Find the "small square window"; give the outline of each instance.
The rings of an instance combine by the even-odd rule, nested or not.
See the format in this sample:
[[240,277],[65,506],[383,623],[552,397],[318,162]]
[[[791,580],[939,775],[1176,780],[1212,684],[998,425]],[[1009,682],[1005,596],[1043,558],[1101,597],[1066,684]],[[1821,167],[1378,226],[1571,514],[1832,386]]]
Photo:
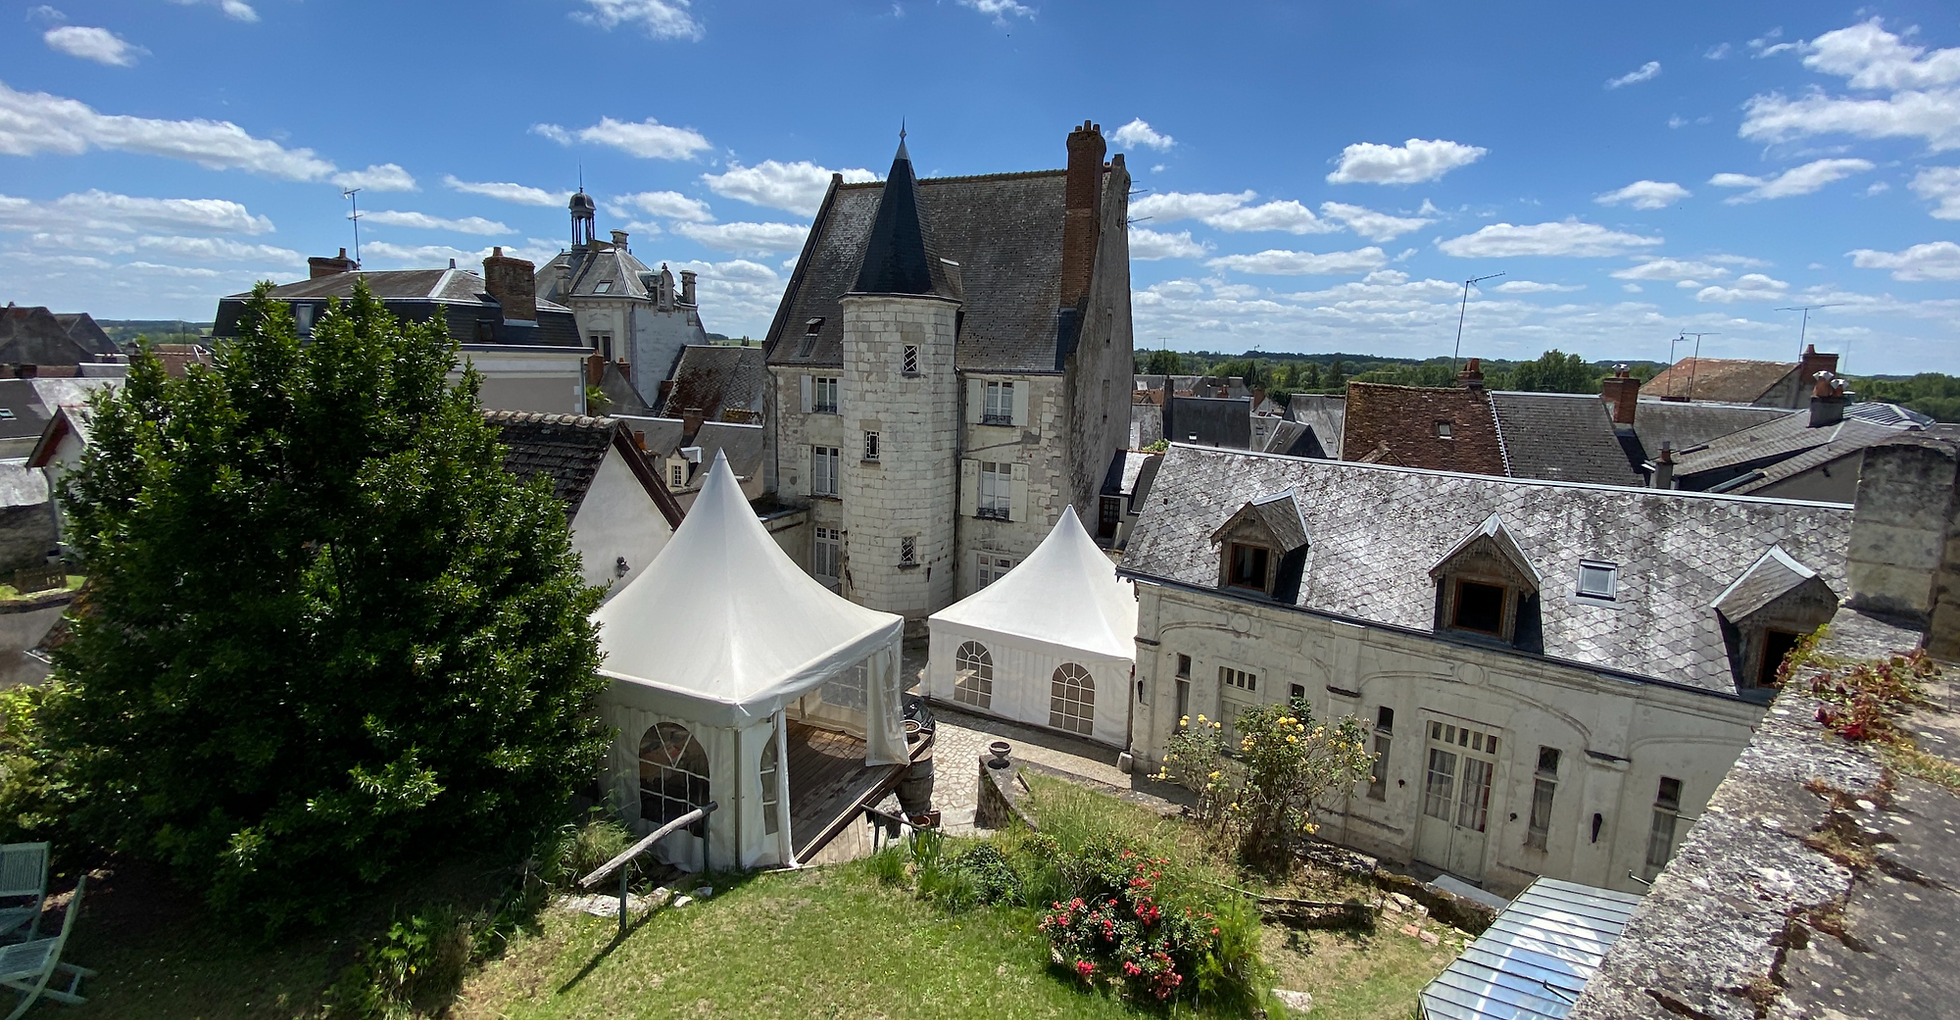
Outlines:
[[1435,433],[1438,438],[1449,439],[1453,438],[1453,423],[1447,420],[1437,420],[1435,423]]
[[917,541],[916,536],[908,536],[900,539],[900,566],[913,566],[917,564],[917,555],[916,551]]
[[866,431],[864,435],[863,450],[863,460],[869,462],[877,462],[880,458],[880,434],[875,431]]
[[1682,785],[1680,780],[1669,777],[1663,777],[1659,782],[1656,803],[1656,807],[1665,810],[1678,810],[1680,806]]
[[1615,598],[1617,585],[1617,564],[1597,561],[1582,561],[1579,571],[1577,594],[1587,597],[1610,600]]
[[600,294],[604,294],[608,293],[612,290],[613,282],[609,280],[598,282],[594,288],[594,293]]
[[810,336],[814,336],[820,333],[825,320],[821,317],[814,317],[809,319],[806,323],[805,335]]
[[1555,748],[1540,746],[1536,771],[1539,775],[1555,777],[1558,772],[1561,755],[1559,750]]
[[1188,679],[1191,675],[1192,664],[1191,657],[1185,654],[1179,654],[1177,657],[1177,668],[1176,677]]
[[1378,708],[1376,730],[1386,733],[1393,731],[1394,719],[1394,710],[1390,707],[1382,706]]
[[1230,547],[1230,557],[1228,581],[1229,586],[1265,590],[1267,583],[1269,551],[1262,547],[1233,543]]
[[902,368],[904,374],[911,375],[920,374],[919,348],[914,345],[907,345],[903,347]]

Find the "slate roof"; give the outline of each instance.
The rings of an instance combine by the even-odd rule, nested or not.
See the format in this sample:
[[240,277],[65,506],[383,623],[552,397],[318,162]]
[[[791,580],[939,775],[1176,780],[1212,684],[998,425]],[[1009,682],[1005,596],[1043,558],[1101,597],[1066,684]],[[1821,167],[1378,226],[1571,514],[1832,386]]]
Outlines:
[[1314,394],[1294,394],[1289,401],[1286,415],[1293,420],[1312,426],[1316,440],[1326,456],[1335,459],[1342,458],[1342,442],[1346,410],[1346,395]]
[[[760,469],[764,448],[764,427],[759,424],[742,424],[722,422],[707,422],[696,435],[692,445],[701,447],[703,467],[712,465],[718,451],[727,457],[730,468],[740,480],[748,481],[756,477]],[[707,470],[696,471],[691,488],[697,488],[706,479]]]
[[1922,415],[1913,416],[1890,404],[1852,404],[1838,423],[1812,428],[1810,409],[1783,412],[1776,419],[1677,453],[1676,479],[1684,487],[1706,488],[1747,474],[1750,479],[1723,490],[1746,494],[1909,431],[1922,431],[1931,422]]
[[0,379],[0,408],[12,413],[10,417],[0,417],[0,441],[40,438],[48,423],[62,405],[85,405],[91,393],[98,389],[115,389],[122,380],[114,378],[71,377],[43,377],[27,379]]
[[937,250],[929,222],[921,219],[919,194],[913,166],[902,137],[882,191],[857,278],[851,289],[853,293],[929,295],[956,299],[960,297],[956,278]]
[[1275,427],[1262,452],[1293,456],[1325,458],[1330,456],[1321,443],[1313,426],[1305,422],[1295,421],[1280,421]]
[[1657,397],[1665,396],[1740,404],[1749,404],[1759,399],[1798,369],[1798,363],[1687,357],[1664,370],[1642,386],[1642,391]]
[[763,411],[764,389],[767,379],[764,350],[758,347],[711,346],[690,345],[684,348],[676,365],[670,389],[662,407],[662,416],[676,418],[699,415],[710,422],[728,420],[727,412],[733,411],[743,415],[745,420],[759,420]]
[[[1066,171],[1047,171],[917,180],[918,206],[938,256],[958,263],[963,315],[955,362],[962,371],[1058,372],[1060,277]],[[883,183],[845,184],[835,182],[817,215],[768,336],[769,364],[791,366],[841,366],[843,323],[840,298],[855,287],[884,187]],[[806,353],[805,330],[811,320],[821,320]]]
[[[563,251],[539,267],[536,273],[538,298],[561,304],[569,297],[626,298],[645,300],[650,297],[645,278],[655,273],[625,247],[606,241],[596,241],[590,245]],[[570,271],[563,274],[564,286],[560,287],[561,267]]]
[[1251,444],[1251,401],[1249,397],[1200,397],[1171,395],[1167,400],[1163,417],[1163,436],[1177,440],[1234,449],[1248,449]]
[[1219,542],[1233,520],[1248,516],[1258,520],[1275,540],[1282,556],[1308,544],[1310,535],[1302,513],[1291,489],[1254,498],[1249,501],[1223,523],[1210,537],[1212,542]]
[[[1539,600],[1544,656],[1733,695],[1734,682],[1713,601],[1775,544],[1842,593],[1849,590],[1842,574],[1852,515],[1846,506],[1501,478],[1177,446],[1168,451],[1125,555],[1123,572],[1211,590],[1217,581],[1219,553],[1208,537],[1250,499],[1292,488],[1311,538],[1295,605],[1305,610],[1426,632],[1433,628],[1436,588],[1426,571],[1494,514],[1545,582]],[[1609,604],[1575,596],[1580,560],[1618,564],[1617,598]]]
[[1713,605],[1725,618],[1733,622],[1742,620],[1794,589],[1817,577],[1817,573],[1793,559],[1779,547],[1772,546],[1755,564],[1717,597]]
[[[1497,475],[1509,474],[1502,442],[1486,391],[1457,387],[1415,387],[1353,382],[1348,384],[1341,452],[1345,460]],[[1450,436],[1444,437],[1438,433],[1438,422],[1450,423]]]
[[1617,439],[1606,403],[1595,394],[1492,392],[1490,396],[1512,477],[1630,486],[1645,485],[1647,476],[1635,468],[1628,450]]
[[685,423],[679,419],[660,417],[616,415],[617,419],[631,432],[643,438],[645,449],[652,455],[667,456],[680,446],[685,434]]
[[[1685,402],[1643,398],[1637,401],[1633,425],[1644,461],[1656,458],[1665,442],[1678,452],[1789,414],[1788,409],[1701,401]],[[1651,383],[1642,389],[1652,393]]]
[[[322,313],[329,298],[351,299],[357,281],[365,280],[372,294],[383,301],[391,313],[411,321],[442,321],[453,340],[461,344],[480,344],[478,322],[490,322],[492,342],[511,345],[585,347],[570,309],[542,298],[538,299],[535,325],[521,321],[506,321],[500,305],[488,293],[482,277],[462,268],[347,272],[333,274],[273,287],[269,296],[282,301],[316,303]],[[213,337],[240,336],[239,322],[251,293],[232,294],[220,300],[213,327]]]
[[87,314],[54,314],[44,307],[25,307],[10,305],[0,311],[0,363],[64,366],[98,362],[120,352]]
[[500,410],[485,411],[486,420],[499,428],[506,451],[504,466],[523,481],[542,473],[552,479],[554,495],[566,505],[568,519],[575,517],[608,452],[620,443],[622,455],[671,525],[678,528],[682,510],[632,447],[619,420],[613,418]]

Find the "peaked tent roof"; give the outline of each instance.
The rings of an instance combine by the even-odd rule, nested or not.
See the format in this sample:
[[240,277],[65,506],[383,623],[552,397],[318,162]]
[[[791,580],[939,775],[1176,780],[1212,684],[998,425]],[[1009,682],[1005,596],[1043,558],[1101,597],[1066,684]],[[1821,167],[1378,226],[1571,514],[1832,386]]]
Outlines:
[[765,717],[878,650],[901,641],[903,618],[856,605],[830,592],[791,561],[764,528],[748,504],[726,459],[718,454],[703,488],[679,529],[647,569],[598,610],[592,618],[601,625],[602,674],[642,689],[654,710],[715,725],[737,726]]
[[1059,646],[1095,652],[1115,658],[1134,659],[1138,608],[1129,583],[1118,578],[1109,557],[1093,542],[1071,505],[1041,544],[1005,576],[963,600],[934,614],[930,619],[1032,639]]

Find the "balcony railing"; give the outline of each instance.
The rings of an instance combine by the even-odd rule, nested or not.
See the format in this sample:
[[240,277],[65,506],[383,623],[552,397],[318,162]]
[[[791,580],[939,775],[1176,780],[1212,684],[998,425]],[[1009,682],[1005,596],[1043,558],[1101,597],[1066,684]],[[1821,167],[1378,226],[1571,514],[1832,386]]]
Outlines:
[[976,509],[976,517],[980,519],[997,520],[1005,521],[1010,519],[1009,509],[1005,507],[989,507],[983,506]]
[[981,424],[993,426],[1010,426],[1014,424],[1011,414],[985,413],[981,416]]

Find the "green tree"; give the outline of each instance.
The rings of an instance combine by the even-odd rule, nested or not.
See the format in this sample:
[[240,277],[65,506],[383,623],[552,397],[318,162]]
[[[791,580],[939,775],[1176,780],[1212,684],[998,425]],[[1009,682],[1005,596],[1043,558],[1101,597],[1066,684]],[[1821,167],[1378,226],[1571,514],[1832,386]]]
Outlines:
[[1178,352],[1165,349],[1148,352],[1142,371],[1143,374],[1158,375],[1175,375],[1184,374],[1184,360]]
[[352,895],[406,869],[467,849],[514,849],[595,774],[608,739],[589,713],[602,681],[591,613],[601,594],[581,581],[563,510],[543,478],[526,487],[502,468],[502,446],[477,405],[477,376],[447,384],[457,349],[437,323],[401,324],[360,285],[351,303],[335,303],[303,346],[289,309],[259,288],[214,368],[172,380],[154,357],[138,356],[121,395],[94,402],[93,444],[62,493],[91,580],[35,720],[73,798],[77,831],[99,844],[164,863],[217,906],[279,927],[328,918]]
[[1309,361],[1305,365],[1301,378],[1301,385],[1304,390],[1312,392],[1321,390],[1323,385],[1322,368],[1319,362]]
[[1574,353],[1569,355],[1554,349],[1546,352],[1537,359],[1517,364],[1510,374],[1510,388],[1520,391],[1580,393],[1598,393],[1601,372]]

